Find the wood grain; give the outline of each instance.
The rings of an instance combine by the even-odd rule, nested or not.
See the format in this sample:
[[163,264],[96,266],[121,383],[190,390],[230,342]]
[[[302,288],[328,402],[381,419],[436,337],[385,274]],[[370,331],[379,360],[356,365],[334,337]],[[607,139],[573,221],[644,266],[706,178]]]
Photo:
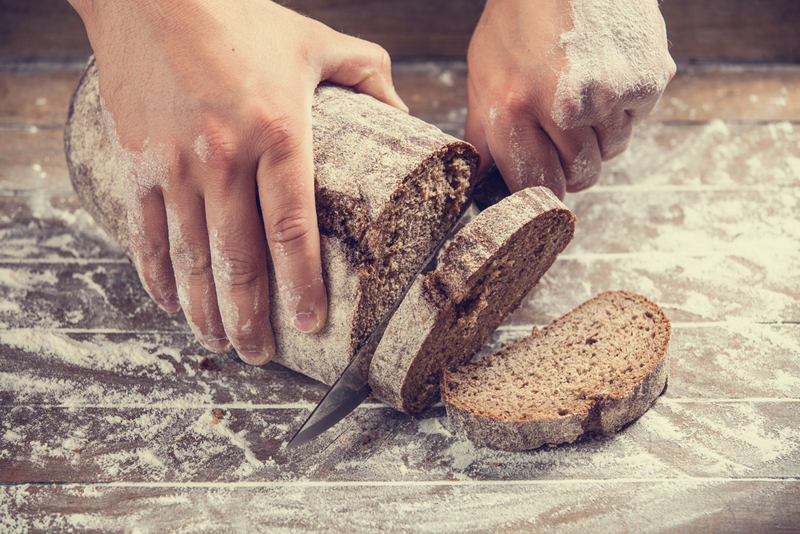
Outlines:
[[[758,2],[743,0],[665,0],[661,5],[671,43],[671,54],[680,61],[730,61],[797,62],[800,58],[800,7],[794,0],[762,0]],[[484,0],[408,0],[401,2],[386,0],[287,0],[284,4],[340,31],[379,43],[387,49],[393,57],[464,58],[471,34],[480,16]],[[33,3],[22,0],[1,0],[0,5],[0,59],[89,56],[91,49],[80,19],[67,3],[59,0],[39,0]]]
[[[302,451],[285,451],[285,442],[326,390],[321,384],[274,364],[253,369],[231,353],[212,356],[194,341],[181,316],[165,314],[151,303],[122,252],[98,231],[71,193],[60,151],[61,112],[75,72],[41,69],[31,71],[1,70],[0,85],[9,91],[0,104],[0,476],[0,531],[284,531],[585,532],[792,532],[800,522],[800,360],[799,237],[800,169],[798,157],[798,71],[794,68],[724,70],[711,66],[681,71],[651,120],[636,129],[627,153],[606,164],[600,185],[566,200],[578,217],[576,238],[522,307],[494,334],[482,352],[494,351],[605,289],[630,289],[651,297],[663,307],[673,323],[670,387],[650,412],[615,436],[598,436],[570,445],[515,454],[480,449],[455,437],[441,405],[414,419],[371,401]],[[462,62],[421,62],[395,66],[397,86],[417,114],[453,131],[463,128],[465,68]],[[786,106],[775,103],[786,87]]]
[[[493,531],[556,532],[604,531],[637,532],[709,532],[792,533],[800,519],[795,499],[800,487],[797,481],[742,480],[734,481],[689,479],[650,481],[534,481],[518,484],[480,484],[456,481],[407,485],[348,484],[304,485],[265,483],[252,487],[202,485],[198,487],[170,486],[163,487],[31,484],[0,489],[0,501],[21,503],[13,508],[17,515],[7,518],[10,525],[35,532],[76,529],[109,532],[141,531],[154,532],[182,531],[197,532],[212,528],[218,532],[237,532],[245,529],[251,532],[299,531],[314,532],[407,532],[412,530],[448,533],[467,533]],[[681,513],[667,524],[661,519],[673,515],[676,509]],[[362,514],[347,513],[356,502]],[[113,516],[103,510],[115,510]]]

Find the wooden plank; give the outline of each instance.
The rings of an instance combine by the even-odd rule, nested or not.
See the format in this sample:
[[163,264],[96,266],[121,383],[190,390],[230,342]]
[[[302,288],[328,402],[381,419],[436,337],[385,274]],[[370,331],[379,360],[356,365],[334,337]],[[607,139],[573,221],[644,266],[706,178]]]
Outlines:
[[622,289],[642,294],[660,305],[672,322],[747,321],[769,323],[800,322],[800,294],[796,282],[798,252],[776,253],[764,257],[745,254],[697,257],[646,253],[606,257],[602,256],[559,259],[521,306],[508,320],[511,325],[546,324],[601,292]]
[[1,330],[0,338],[0,403],[9,406],[99,406],[104,407],[127,406],[199,406],[296,405],[301,408],[311,406],[320,400],[327,389],[323,384],[277,364],[255,367],[243,363],[233,351],[225,354],[212,354],[197,343],[191,333],[149,333],[141,331],[126,333],[100,332]]
[[[510,320],[510,324],[546,324],[602,291],[625,289],[643,294],[661,305],[672,321],[719,321],[739,319],[762,322],[800,322],[800,290],[796,283],[798,252],[769,250],[761,254],[756,251],[701,256],[649,253],[625,254],[618,256],[590,255],[566,256],[558,261]],[[167,314],[159,310],[144,291],[132,266],[118,263],[44,263],[32,265],[0,263],[0,301],[5,309],[14,311],[1,316],[5,328],[68,328],[132,330],[185,331],[186,327],[181,314]]]
[[58,486],[40,484],[0,487],[0,504],[6,512],[0,521],[8,530],[38,532],[71,530],[113,532],[243,532],[399,532],[420,531],[457,534],[489,531],[574,533],[597,532],[709,532],[790,533],[800,521],[800,483],[793,480],[715,480],[689,479],[679,480],[529,482],[520,484],[479,484],[456,481],[428,484],[395,485],[367,484],[356,485],[264,484],[255,487],[215,485],[192,487],[109,486],[85,484]]
[[[210,354],[198,344],[191,333],[166,333],[60,330],[23,330],[0,330],[0,404],[39,406],[196,406],[297,405],[319,402],[326,386],[276,364],[257,368],[246,365],[232,352],[222,355]],[[665,399],[683,399],[800,398],[800,363],[796,358],[800,343],[800,325],[765,325],[748,322],[731,322],[711,325],[678,323],[674,325],[670,351],[670,384]],[[530,334],[531,326],[503,325],[487,342],[481,354],[493,353],[509,342]]]
[[394,482],[455,480],[500,481],[587,479],[706,477],[799,478],[800,431],[796,428],[798,401],[659,400],[644,416],[615,435],[590,437],[577,442],[523,452],[497,451],[475,445],[454,435],[444,408],[434,408],[415,418],[384,407],[362,407],[302,449],[286,450],[286,443],[308,414],[308,409],[260,406],[243,408],[211,404],[120,408],[23,406],[5,407],[0,438],[4,455],[0,460],[0,481],[5,483],[222,482],[230,483],[247,481]]
[[72,193],[65,195],[33,194],[0,196],[0,237],[4,245],[0,249],[0,261],[16,262],[25,260],[29,262],[71,262],[75,265],[92,261],[123,263],[127,261],[121,250],[96,224],[89,214],[81,208],[76,195]]
[[[708,121],[714,118],[757,121],[778,120],[800,121],[800,66],[748,66],[682,65],[650,119],[660,121]],[[65,120],[70,96],[77,80],[81,62],[60,67],[45,66],[0,70],[0,125],[11,125],[61,128]],[[466,61],[405,61],[399,60],[393,66],[393,75],[396,88],[414,115],[445,129],[462,128],[466,113]]]
[[67,117],[69,101],[81,71],[80,62],[62,65],[28,66],[21,64],[0,70],[0,125],[7,126],[13,125],[29,127],[34,126],[40,128],[55,127],[62,129]]
[[800,159],[797,155],[797,147],[800,140],[800,126],[787,122],[774,122],[763,124],[740,124],[713,120],[707,123],[691,125],[651,122],[640,124],[635,128],[627,152],[604,164],[603,171],[599,184],[607,186],[634,186],[642,188],[657,189],[671,186],[720,188],[763,185],[796,186],[800,183]]
[[744,0],[666,0],[659,5],[665,19],[673,57],[683,60],[710,61],[797,62],[800,52],[800,5],[792,0],[762,0],[755,2]]
[[19,128],[9,129],[0,127],[0,192],[34,191],[54,193],[71,192],[72,188],[64,154],[63,127],[58,129]]
[[763,184],[758,186],[724,189],[699,188],[677,189],[651,187],[598,187],[581,194],[567,196],[566,202],[578,218],[575,237],[563,254],[567,257],[591,254],[669,254],[683,256],[731,255],[751,258],[760,254],[765,257],[759,263],[765,268],[769,267],[768,256],[785,251],[791,256],[792,244],[800,242],[800,226],[797,215],[800,204],[800,187],[773,187]]
[[796,65],[702,65],[680,64],[676,75],[669,84],[660,102],[649,119],[653,121],[708,121],[714,119],[749,121],[800,121],[800,68]]
[[0,0],[0,61],[54,57],[59,58],[81,56],[88,56],[92,51],[81,19],[68,3],[57,0],[38,0],[34,3],[23,0]]
[[[768,221],[761,221],[757,227],[773,233],[782,216],[789,221],[798,195],[794,186],[800,185],[800,159],[795,151],[800,139],[800,128],[790,123],[734,124],[716,121],[697,125],[648,123],[636,128],[628,152],[606,164],[599,185],[583,193],[566,197],[568,203],[583,220],[593,220],[592,226],[609,219],[620,225],[636,213],[651,233],[668,221],[667,228],[694,222],[694,230],[707,231],[697,225],[697,217],[703,218],[703,224],[716,224],[715,231],[720,231],[726,224],[730,233],[736,213],[724,212],[722,208],[735,211],[737,198],[744,216],[766,206],[757,204],[762,201],[772,204],[766,214]],[[61,147],[60,133],[52,130],[41,130],[35,134],[0,129],[0,139],[4,139],[0,154],[0,191],[12,192],[41,191],[64,193],[71,191]],[[40,233],[43,223],[30,218],[58,221],[68,222],[81,232],[92,230],[85,213],[77,207],[74,197],[38,195],[3,198],[3,218],[0,224],[7,231],[13,230],[22,239],[27,227],[33,223]],[[604,241],[619,239],[605,251],[618,252],[625,248],[621,242],[628,233],[606,232]],[[709,208],[684,209],[683,204],[689,201],[712,202]],[[616,211],[609,206],[615,203],[624,203],[625,207]],[[7,257],[10,251],[0,249],[0,257]],[[669,199],[669,205],[660,206],[663,197]],[[43,252],[31,252],[31,257],[42,256]],[[633,228],[633,232],[643,233],[644,229]],[[609,205],[610,195],[617,196]],[[712,221],[721,216],[723,221]]]
[[70,264],[39,264],[32,266],[22,266],[17,263],[6,265],[0,264],[0,297],[4,310],[2,328],[30,327],[43,328],[59,327],[154,331],[167,332],[186,331],[187,327],[182,314],[168,314],[160,310],[151,300],[144,290],[133,267],[126,263],[104,263],[87,265],[80,262]]
[[[797,61],[800,44],[797,28],[800,24],[800,9],[794,0],[763,0],[756,2],[741,0],[667,0],[661,4],[673,55],[680,60],[792,62]],[[285,4],[338,30],[380,43],[395,57],[464,57],[471,34],[479,18],[484,2],[480,0],[459,1],[455,0],[410,0],[400,3],[384,0],[289,0]],[[67,3],[56,0],[41,0],[34,2],[19,0],[2,0],[0,8],[0,60],[12,58],[87,56],[91,50],[81,21]]]

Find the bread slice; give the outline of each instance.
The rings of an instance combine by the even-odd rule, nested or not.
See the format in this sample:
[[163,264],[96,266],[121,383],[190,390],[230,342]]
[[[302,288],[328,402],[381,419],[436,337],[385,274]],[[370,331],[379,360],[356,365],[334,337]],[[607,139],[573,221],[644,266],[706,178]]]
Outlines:
[[[277,346],[275,361],[331,385],[351,359],[357,346],[366,338],[433,248],[455,221],[472,188],[479,157],[473,147],[441,132],[437,128],[367,96],[341,87],[322,85],[316,90],[312,112],[316,198],[323,259],[323,274],[329,297],[328,322],[321,332],[312,336],[299,333],[292,325],[292,318],[283,313],[285,295],[273,289],[270,315]],[[81,76],[72,98],[65,133],[65,145],[70,176],[84,207],[127,254],[130,250],[123,185],[103,122],[97,69],[93,57]],[[271,288],[278,288],[270,265]]]
[[517,308],[573,237],[575,217],[547,188],[537,187],[520,191],[487,208],[458,233],[446,249],[437,269],[425,277],[418,278],[389,324],[373,358],[369,373],[369,382],[376,397],[399,410],[415,414],[440,400],[440,381],[444,369],[469,361],[507,316]]
[[442,395],[456,434],[477,444],[496,449],[518,451],[573,441],[590,432],[612,433],[641,416],[666,388],[668,373],[667,351],[671,330],[670,324],[662,310],[644,297],[624,291],[602,293],[539,331],[484,359],[444,374],[442,382]]

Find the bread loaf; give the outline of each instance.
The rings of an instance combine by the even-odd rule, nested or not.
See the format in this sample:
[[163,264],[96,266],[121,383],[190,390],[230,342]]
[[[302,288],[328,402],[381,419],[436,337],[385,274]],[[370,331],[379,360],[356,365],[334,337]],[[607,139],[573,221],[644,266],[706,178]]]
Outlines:
[[668,373],[667,351],[671,330],[669,322],[661,309],[644,297],[623,291],[603,293],[526,338],[482,360],[445,373],[442,382],[442,395],[456,434],[478,444],[496,449],[518,451],[573,441],[585,434],[593,432],[612,433],[644,414],[666,388]]
[[[331,385],[353,356],[355,348],[365,339],[435,245],[454,222],[471,191],[479,158],[473,147],[370,97],[341,87],[321,85],[315,93],[312,114],[316,198],[323,262],[323,274],[330,301],[327,325],[317,335],[303,335],[292,326],[292,318],[282,312],[284,295],[273,289],[270,315],[276,342],[275,361]],[[96,64],[92,58],[84,71],[71,101],[65,133],[65,145],[70,176],[83,205],[105,231],[130,255],[123,185],[103,123]],[[270,264],[271,288],[278,288]]]

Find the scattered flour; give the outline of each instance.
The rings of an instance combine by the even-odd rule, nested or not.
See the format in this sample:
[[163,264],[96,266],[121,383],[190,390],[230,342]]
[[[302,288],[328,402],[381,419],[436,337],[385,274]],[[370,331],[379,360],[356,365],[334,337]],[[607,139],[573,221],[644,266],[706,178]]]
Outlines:
[[162,373],[172,373],[176,370],[170,361],[157,356],[165,352],[152,344],[147,351],[144,345],[133,341],[121,344],[105,343],[102,335],[95,336],[93,341],[79,341],[65,334],[52,331],[33,329],[0,330],[0,343],[27,351],[30,356],[45,359],[57,358],[73,366],[91,369],[123,371],[129,369],[153,368]]
[[94,291],[100,295],[106,304],[110,304],[107,294],[103,286],[94,281],[94,275],[99,274],[105,275],[106,271],[104,267],[99,267],[91,272],[73,272],[72,277],[84,282],[88,288]]
[[26,268],[12,268],[0,267],[0,284],[14,290],[21,290],[26,291],[34,289],[39,285],[55,285],[58,281],[55,273],[48,271],[37,272]]
[[[236,433],[231,430],[228,425],[228,421],[224,419],[217,419],[212,411],[208,410],[201,415],[194,423],[192,429],[200,435],[209,436],[211,435],[223,438],[236,447],[242,450],[244,454],[246,462],[242,462],[233,475],[240,477],[246,477],[258,470],[264,468],[265,463],[257,459],[245,437],[246,430]],[[212,424],[212,420],[217,422]]]
[[[619,211],[644,222],[645,235],[630,229],[615,251],[594,249],[580,241],[556,267],[612,265],[603,283],[644,292],[677,313],[716,323],[726,340],[710,358],[725,373],[762,391],[766,401],[663,397],[644,417],[614,437],[522,453],[507,453],[478,448],[454,436],[440,407],[418,419],[402,418],[369,452],[355,446],[364,435],[353,429],[321,452],[298,455],[284,464],[262,456],[263,442],[280,440],[304,418],[302,409],[291,422],[281,407],[243,408],[248,423],[237,432],[234,415],[217,420],[212,407],[236,376],[207,379],[194,360],[157,340],[116,342],[100,335],[78,339],[61,331],[0,328],[0,345],[25,353],[26,369],[1,357],[0,392],[14,399],[0,423],[0,459],[48,469],[57,464],[67,478],[85,468],[110,484],[46,487],[0,486],[0,531],[50,530],[211,531],[227,525],[317,525],[327,517],[338,516],[349,530],[403,530],[404,525],[439,533],[498,529],[600,532],[610,524],[635,533],[679,529],[698,517],[707,519],[757,502],[768,508],[797,482],[774,479],[794,472],[800,448],[796,414],[800,372],[795,364],[800,345],[795,326],[756,325],[757,318],[786,319],[797,309],[798,227],[800,160],[796,155],[800,133],[789,123],[745,127],[712,120],[702,131],[666,146],[667,131],[663,125],[646,125],[626,155],[611,163],[607,183],[584,194],[591,204],[598,194],[615,194]],[[0,286],[8,300],[0,303],[0,314],[16,314],[27,291],[59,281],[48,269],[0,267]],[[148,494],[119,515],[84,513],[37,513],[68,496],[75,503],[115,502],[133,490]],[[564,278],[548,275],[531,301],[538,308],[564,313]],[[37,217],[82,227],[82,213],[54,209],[45,196],[34,196],[30,204]],[[584,301],[596,290],[580,270],[571,274],[569,290]],[[492,340],[499,345],[528,334],[530,326],[504,326]],[[108,301],[97,269],[74,276]],[[237,390],[248,402],[270,395],[264,389],[243,383]],[[390,426],[383,409],[363,409],[375,429]],[[50,238],[44,246],[68,252],[73,243],[67,234]],[[716,202],[679,202],[696,187]],[[601,219],[609,213],[581,205],[582,220]],[[126,377],[112,388],[98,377],[114,372]],[[74,372],[50,375],[49,366],[71,368]],[[636,189],[649,190],[654,199],[643,202]],[[36,247],[38,242],[19,240],[20,247]],[[754,207],[770,209],[748,219]],[[193,379],[179,383],[171,380],[180,374]]]

